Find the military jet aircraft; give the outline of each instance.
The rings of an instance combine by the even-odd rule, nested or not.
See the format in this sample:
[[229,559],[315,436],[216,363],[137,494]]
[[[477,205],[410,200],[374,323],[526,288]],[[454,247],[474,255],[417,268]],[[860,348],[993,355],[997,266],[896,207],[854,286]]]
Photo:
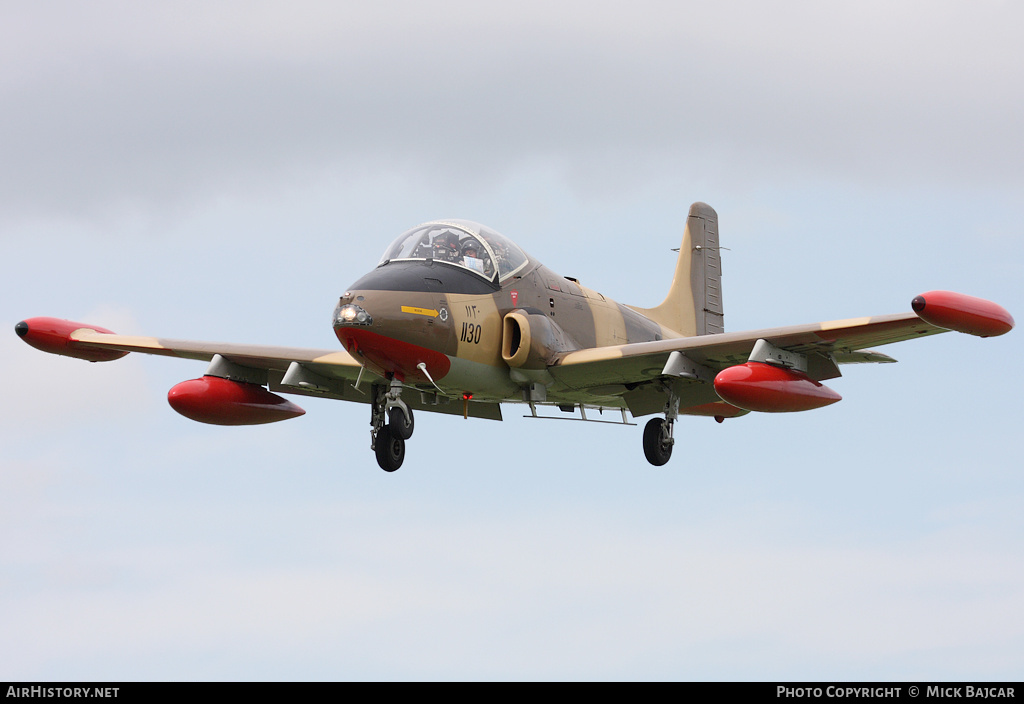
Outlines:
[[531,417],[549,417],[555,408],[588,421],[633,424],[629,418],[655,415],[643,429],[643,450],[650,464],[664,465],[673,453],[675,423],[679,415],[706,416],[721,421],[750,413],[807,411],[837,402],[841,397],[821,382],[840,376],[841,364],[895,362],[872,347],[954,330],[983,337],[1005,334],[1015,325],[1010,313],[993,302],[946,291],[930,291],[912,299],[912,312],[735,333],[724,332],[718,214],[707,204],[694,203],[686,221],[674,277],[665,300],[654,309],[622,305],[568,277],[558,276],[499,233],[473,222],[454,220],[431,221],[403,233],[388,247],[377,267],[350,286],[340,297],[333,314],[333,329],[343,349],[321,350],[186,341],[119,335],[97,326],[40,316],[17,323],[14,330],[26,342],[42,351],[99,362],[136,352],[209,361],[205,375],[170,388],[167,400],[178,413],[200,422],[224,425],[264,424],[303,415],[302,409],[273,391],[369,403],[371,447],[381,468],[391,473],[402,465],[416,410],[501,420],[500,403],[525,403]]

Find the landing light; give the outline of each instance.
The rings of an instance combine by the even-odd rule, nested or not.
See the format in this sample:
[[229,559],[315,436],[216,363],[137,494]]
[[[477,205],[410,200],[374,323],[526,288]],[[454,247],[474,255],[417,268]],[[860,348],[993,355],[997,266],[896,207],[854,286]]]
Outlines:
[[366,326],[371,325],[373,321],[371,316],[362,307],[352,304],[348,304],[338,307],[335,313],[335,325],[362,325]]

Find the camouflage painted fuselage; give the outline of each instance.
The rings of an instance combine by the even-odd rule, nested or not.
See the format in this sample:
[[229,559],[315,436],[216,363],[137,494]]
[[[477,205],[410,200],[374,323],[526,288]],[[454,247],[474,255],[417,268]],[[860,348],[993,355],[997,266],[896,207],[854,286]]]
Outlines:
[[[549,355],[576,350],[677,337],[681,336],[633,310],[557,274],[531,259],[521,272],[499,284],[441,261],[392,262],[381,266],[360,279],[341,297],[338,306],[358,305],[373,318],[370,325],[349,325],[335,320],[335,332],[346,349],[371,371],[425,389],[433,389],[430,379],[450,395],[471,394],[474,400],[530,400],[522,391],[536,383],[545,385],[545,400],[572,402],[578,399],[571,389],[559,389],[545,374]],[[504,323],[507,316],[515,311],[532,329],[533,356],[521,366],[510,359],[515,351],[507,337],[518,332]],[[603,405],[623,406],[621,398],[609,397],[601,400]],[[590,403],[599,401],[591,394]]]

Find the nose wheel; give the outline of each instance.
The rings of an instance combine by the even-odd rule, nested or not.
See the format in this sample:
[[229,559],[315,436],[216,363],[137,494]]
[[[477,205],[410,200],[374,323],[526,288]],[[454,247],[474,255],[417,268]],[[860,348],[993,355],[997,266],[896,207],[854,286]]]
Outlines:
[[414,429],[414,419],[412,409],[401,399],[402,383],[394,378],[388,388],[382,385],[374,387],[374,399],[371,409],[371,447],[375,453],[378,464],[385,472],[393,472],[403,465],[405,454],[405,441],[411,437]]
[[408,440],[412,436],[414,428],[414,421],[412,409],[407,407],[404,409],[398,406],[388,409],[389,426],[394,434],[400,437],[404,440]]
[[402,465],[405,455],[405,439],[395,434],[390,426],[384,426],[377,434],[375,441],[375,453],[378,464],[385,472],[394,472]]

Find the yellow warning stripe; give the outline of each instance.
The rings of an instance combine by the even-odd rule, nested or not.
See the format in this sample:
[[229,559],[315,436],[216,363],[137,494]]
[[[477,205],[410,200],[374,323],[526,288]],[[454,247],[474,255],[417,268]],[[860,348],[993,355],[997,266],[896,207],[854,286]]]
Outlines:
[[438,318],[439,312],[436,310],[417,307],[405,306],[401,306],[401,311],[404,313],[408,313]]

